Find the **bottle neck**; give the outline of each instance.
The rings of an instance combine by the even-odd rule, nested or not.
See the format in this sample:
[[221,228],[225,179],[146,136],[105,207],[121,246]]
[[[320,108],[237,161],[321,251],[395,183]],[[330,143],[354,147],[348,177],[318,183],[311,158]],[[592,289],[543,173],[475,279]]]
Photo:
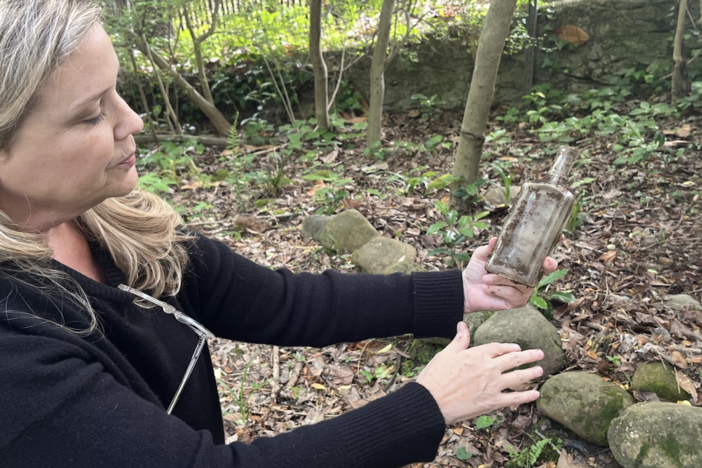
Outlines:
[[578,157],[578,152],[573,148],[565,146],[560,148],[555,161],[549,173],[549,179],[552,184],[557,185],[564,185],[568,178],[570,171]]

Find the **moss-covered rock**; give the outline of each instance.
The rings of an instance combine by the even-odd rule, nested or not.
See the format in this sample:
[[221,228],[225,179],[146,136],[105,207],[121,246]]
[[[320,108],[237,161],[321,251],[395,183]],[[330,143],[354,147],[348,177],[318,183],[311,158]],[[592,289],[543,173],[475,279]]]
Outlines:
[[374,238],[380,235],[366,219],[362,214],[355,210],[351,209],[340,213],[332,217],[325,225],[319,237],[319,242],[325,247],[337,251],[342,251],[353,252],[357,250]]
[[[476,312],[463,315],[463,321],[468,326],[471,339],[471,346],[476,346],[473,342],[473,338],[478,328],[496,312],[490,311],[483,311],[481,312]],[[428,343],[441,345],[444,346],[448,345],[452,339],[436,337],[423,339],[421,340]]]
[[389,269],[396,267],[391,272],[411,272],[417,253],[416,249],[412,246],[395,239],[378,236],[368,241],[367,243],[353,253],[352,259],[354,263],[365,271],[372,274],[384,274],[389,273]]
[[657,403],[642,403],[631,406],[610,424],[608,436],[609,444],[615,458],[625,468],[702,468],[702,408],[672,403]]
[[560,370],[565,363],[565,356],[562,349],[560,337],[554,326],[534,307],[528,305],[521,308],[496,312],[481,325],[474,334],[471,341],[473,346],[477,346],[489,343],[518,343],[523,350],[532,349],[540,349],[544,351],[545,356],[543,360],[523,367],[528,367],[539,365],[544,368],[544,374],[553,374]]
[[622,410],[634,404],[634,400],[627,392],[617,385],[606,381],[597,375],[583,372],[567,372],[553,377],[544,384],[540,391],[541,395],[537,402],[538,407],[544,415],[562,424],[585,440],[598,445],[607,446],[607,431],[612,420],[617,417]]
[[678,386],[674,371],[670,366],[666,366],[661,362],[650,362],[640,365],[636,370],[632,379],[632,388],[637,391],[652,392],[656,394],[659,398],[673,402],[690,399],[691,395]]

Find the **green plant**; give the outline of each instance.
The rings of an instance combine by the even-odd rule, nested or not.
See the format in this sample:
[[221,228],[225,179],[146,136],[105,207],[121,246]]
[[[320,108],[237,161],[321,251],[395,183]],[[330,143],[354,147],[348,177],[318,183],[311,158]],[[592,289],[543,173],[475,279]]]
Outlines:
[[250,414],[250,409],[248,405],[248,396],[268,384],[272,380],[270,379],[255,384],[252,388],[247,391],[245,387],[249,370],[251,365],[259,352],[255,352],[249,360],[244,370],[238,392],[229,386],[227,382],[221,379],[217,379],[217,381],[226,391],[232,398],[238,408],[240,418],[238,423],[243,424],[247,421]]
[[495,419],[487,415],[484,415],[477,418],[475,426],[478,430],[487,428],[493,425],[496,421]]
[[372,372],[368,370],[363,370],[360,372],[365,378],[367,383],[371,383],[375,380],[379,382],[386,381],[393,375],[393,371],[392,366],[381,365],[381,366],[375,368]]
[[490,213],[486,211],[478,213],[473,216],[465,215],[459,218],[456,210],[451,210],[446,202],[439,201],[434,204],[438,212],[444,216],[445,220],[432,224],[427,231],[427,235],[437,233],[441,234],[442,242],[446,247],[429,250],[429,255],[448,254],[447,264],[451,265],[470,260],[470,255],[466,253],[460,253],[456,251],[456,247],[467,238],[473,238],[475,235],[475,230],[485,229],[489,226],[480,220]]
[[[452,196],[466,201],[467,202],[473,204],[479,199],[478,194],[479,189],[490,181],[486,179],[481,178],[469,184],[459,184],[455,191],[452,194]],[[462,179],[455,181],[460,183]]]
[[472,453],[467,451],[465,447],[460,447],[456,450],[455,455],[459,460],[467,460],[471,458],[472,457]]
[[588,213],[582,213],[584,194],[580,193],[577,197],[575,201],[569,217],[565,227],[566,234],[570,237],[574,236],[575,232],[580,225],[587,217]]
[[354,183],[353,179],[342,178],[342,175],[329,170],[320,170],[310,174],[304,175],[302,179],[327,182],[332,185],[325,185],[315,191],[313,196],[313,200],[316,204],[321,205],[315,212],[315,214],[323,214],[330,215],[335,213],[340,207],[344,199],[350,196],[350,192],[347,190],[346,186]]
[[563,292],[555,291],[543,292],[543,288],[549,285],[555,281],[567,275],[568,271],[567,269],[561,269],[553,272],[541,279],[530,298],[530,303],[542,310],[544,314],[550,319],[549,315],[550,315],[553,308],[552,301],[567,303],[576,302],[574,296],[569,292]]
[[536,441],[531,445],[520,450],[514,450],[511,446],[507,446],[507,450],[510,457],[510,463],[514,466],[521,468],[530,468],[535,466],[547,445],[551,445],[558,452],[562,443],[562,439],[557,439],[555,445],[551,438],[543,438],[542,440]]
[[490,166],[501,178],[503,183],[502,188],[503,193],[506,201],[506,205],[510,205],[511,194],[511,190],[512,174],[508,172],[505,172],[509,165],[495,162]]
[[437,106],[445,105],[444,101],[437,100],[437,95],[435,94],[428,98],[424,95],[420,93],[411,96],[411,99],[417,101],[420,108],[423,112],[421,118],[425,120],[431,120],[436,111]]

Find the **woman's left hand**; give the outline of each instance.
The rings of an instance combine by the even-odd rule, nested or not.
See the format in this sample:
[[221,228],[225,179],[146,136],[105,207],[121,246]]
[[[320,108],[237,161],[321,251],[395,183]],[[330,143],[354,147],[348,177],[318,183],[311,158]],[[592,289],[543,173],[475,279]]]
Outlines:
[[[464,294],[464,313],[501,310],[523,307],[528,301],[534,290],[527,286],[516,284],[500,276],[487,273],[484,267],[498,239],[493,236],[487,246],[482,246],[475,250],[468,265],[462,274]],[[547,257],[544,262],[543,267],[545,275],[555,271],[558,265],[554,259]]]

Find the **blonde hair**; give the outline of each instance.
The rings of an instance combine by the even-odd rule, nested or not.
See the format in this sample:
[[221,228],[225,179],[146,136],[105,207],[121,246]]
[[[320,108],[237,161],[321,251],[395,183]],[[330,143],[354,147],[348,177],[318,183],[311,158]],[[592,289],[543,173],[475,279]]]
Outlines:
[[[56,68],[73,53],[92,27],[101,22],[101,8],[90,0],[0,0],[0,150],[9,151],[22,124],[31,110],[37,93]],[[177,229],[181,221],[179,215],[164,201],[152,194],[137,190],[125,197],[109,199],[79,216],[73,222],[89,241],[96,242],[111,255],[117,266],[125,275],[129,285],[157,297],[164,295],[175,295],[180,289],[183,271],[188,265],[187,242],[195,239]],[[47,280],[73,301],[85,309],[91,324],[88,329],[71,331],[90,335],[98,326],[97,317],[85,293],[70,276],[52,267],[49,261],[53,253],[40,234],[21,231],[5,213],[0,212],[0,270],[8,275],[18,271],[33,273]]]

